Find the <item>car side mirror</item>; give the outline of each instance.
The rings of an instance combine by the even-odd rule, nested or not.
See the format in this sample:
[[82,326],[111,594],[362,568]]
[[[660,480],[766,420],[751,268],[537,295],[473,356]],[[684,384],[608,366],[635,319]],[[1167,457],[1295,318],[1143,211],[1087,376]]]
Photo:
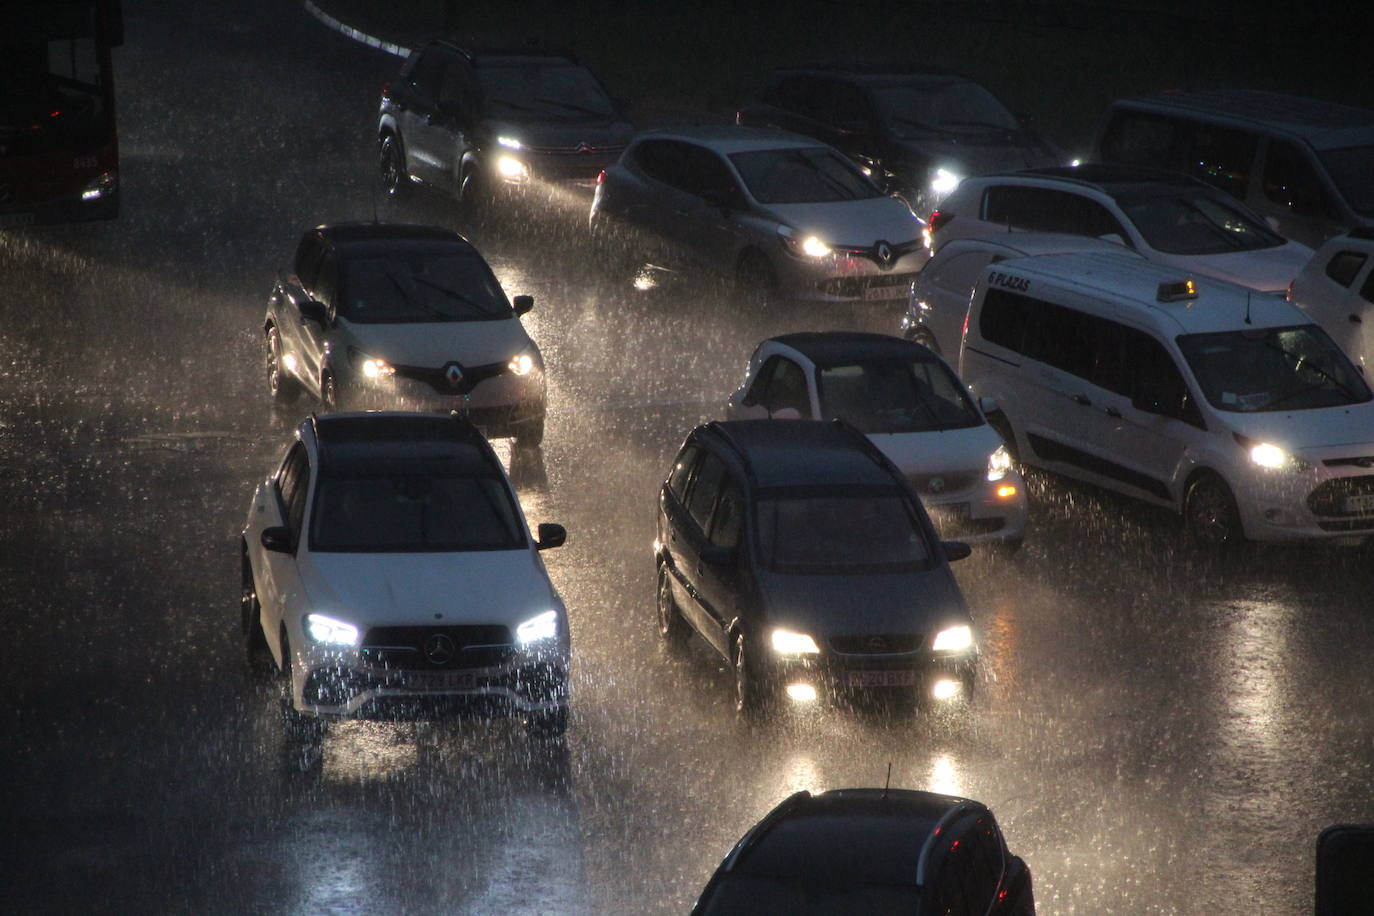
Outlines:
[[1118,233],[1112,232],[1099,235],[1098,239],[1120,245],[1126,245],[1126,240]]
[[513,309],[517,315],[523,315],[531,311],[534,305],[534,297],[530,295],[516,295],[512,301]]
[[264,529],[261,534],[261,543],[265,550],[281,553],[292,553],[292,538],[290,529],[283,526],[275,526]]
[[795,407],[784,407],[769,412],[770,419],[781,420],[802,420],[802,413]]
[[1276,233],[1280,233],[1280,223],[1277,217],[1271,215],[1265,217],[1264,221],[1270,230]]
[[1000,412],[1001,409],[996,399],[990,396],[982,396],[978,398],[979,407],[985,415],[990,415]]
[[954,562],[968,558],[972,553],[972,549],[969,544],[961,541],[946,540],[940,542],[948,562]]
[[552,523],[540,523],[537,529],[537,540],[536,545],[538,550],[543,550],[560,547],[566,542],[566,530],[563,525]]
[[298,302],[298,309],[303,319],[315,321],[322,325],[326,323],[328,318],[328,306],[312,298],[308,298]]

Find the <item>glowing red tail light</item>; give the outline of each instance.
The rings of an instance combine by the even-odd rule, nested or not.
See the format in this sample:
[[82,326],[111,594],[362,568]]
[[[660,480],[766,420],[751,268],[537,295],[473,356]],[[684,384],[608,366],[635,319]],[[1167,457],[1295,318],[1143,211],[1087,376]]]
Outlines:
[[1293,299],[1293,292],[1295,280],[1291,280],[1287,287],[1286,294],[1286,299],[1291,302]]
[[937,209],[931,213],[929,224],[929,232],[933,234],[955,217],[953,213],[943,213]]
[[390,84],[391,83],[387,82],[383,84],[381,91],[381,98],[384,100],[389,100]]
[[598,174],[596,179],[596,183],[598,186],[602,184],[606,177],[606,173],[603,169]]

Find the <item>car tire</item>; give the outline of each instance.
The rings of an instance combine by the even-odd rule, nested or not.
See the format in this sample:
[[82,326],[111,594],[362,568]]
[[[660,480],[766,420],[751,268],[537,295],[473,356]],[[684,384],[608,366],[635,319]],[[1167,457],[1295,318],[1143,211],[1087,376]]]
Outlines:
[[752,250],[745,253],[737,266],[735,280],[735,290],[738,298],[760,310],[766,310],[777,305],[780,299],[780,286],[776,271],[765,255],[758,251]]
[[463,167],[458,184],[457,199],[460,206],[463,210],[476,214],[481,212],[486,207],[488,196],[487,183],[483,178],[480,165],[472,162]]
[[411,183],[406,168],[404,153],[398,138],[392,134],[387,134],[381,139],[379,155],[380,163],[380,178],[383,190],[388,198],[399,199],[405,197]]
[[248,673],[253,681],[264,681],[269,679],[272,668],[271,656],[261,626],[261,608],[251,567],[245,545],[241,556],[241,627]]
[[772,696],[770,686],[761,666],[761,659],[756,658],[758,650],[755,643],[740,633],[735,636],[732,662],[735,686],[735,700],[736,712],[741,716],[752,717],[762,714],[770,708]]
[[1244,540],[1239,512],[1230,488],[1220,476],[1210,471],[1203,471],[1190,482],[1186,492],[1183,507],[1183,519],[1189,540],[1196,548],[1214,553],[1237,548]]
[[302,392],[298,381],[287,374],[282,367],[282,358],[280,336],[278,329],[273,324],[266,332],[268,356],[267,371],[269,390],[273,401],[284,405],[294,403]]
[[530,737],[541,740],[557,740],[563,738],[567,730],[569,719],[569,707],[561,706],[551,710],[545,710],[529,714],[524,721],[527,733]]
[[545,427],[545,417],[541,416],[536,419],[527,421],[516,426],[514,436],[516,446],[530,449],[539,447],[544,439]]
[[657,606],[657,622],[659,635],[669,647],[675,649],[683,647],[689,639],[691,629],[681,614],[672,592],[670,576],[665,564],[660,564],[658,571]]
[[933,333],[927,328],[922,326],[918,326],[908,334],[908,339],[929,349],[938,355],[943,355],[940,347]]

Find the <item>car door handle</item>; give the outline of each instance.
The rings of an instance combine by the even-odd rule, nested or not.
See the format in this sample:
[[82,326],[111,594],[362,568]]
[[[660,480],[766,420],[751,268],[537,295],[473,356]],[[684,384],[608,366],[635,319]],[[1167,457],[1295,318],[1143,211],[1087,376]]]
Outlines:
[[1105,408],[1105,412],[1108,416],[1117,419],[1122,419],[1122,414],[1120,410],[1113,406],[1109,406]]
[[1348,317],[1349,322],[1355,324],[1362,324],[1362,320],[1360,316],[1356,314],[1350,314]]
[[1091,401],[1087,396],[1080,394],[1071,395],[1071,399],[1077,404],[1084,406],[1091,406]]

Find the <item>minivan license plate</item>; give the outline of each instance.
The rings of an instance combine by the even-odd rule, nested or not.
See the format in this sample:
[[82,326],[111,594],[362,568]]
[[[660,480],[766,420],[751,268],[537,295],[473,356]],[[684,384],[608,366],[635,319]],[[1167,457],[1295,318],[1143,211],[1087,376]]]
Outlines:
[[1374,494],[1364,494],[1346,497],[1342,500],[1342,511],[1347,513],[1360,514],[1374,513]]
[[909,687],[915,685],[917,672],[910,670],[864,670],[848,672],[846,678],[846,686],[857,687]]

